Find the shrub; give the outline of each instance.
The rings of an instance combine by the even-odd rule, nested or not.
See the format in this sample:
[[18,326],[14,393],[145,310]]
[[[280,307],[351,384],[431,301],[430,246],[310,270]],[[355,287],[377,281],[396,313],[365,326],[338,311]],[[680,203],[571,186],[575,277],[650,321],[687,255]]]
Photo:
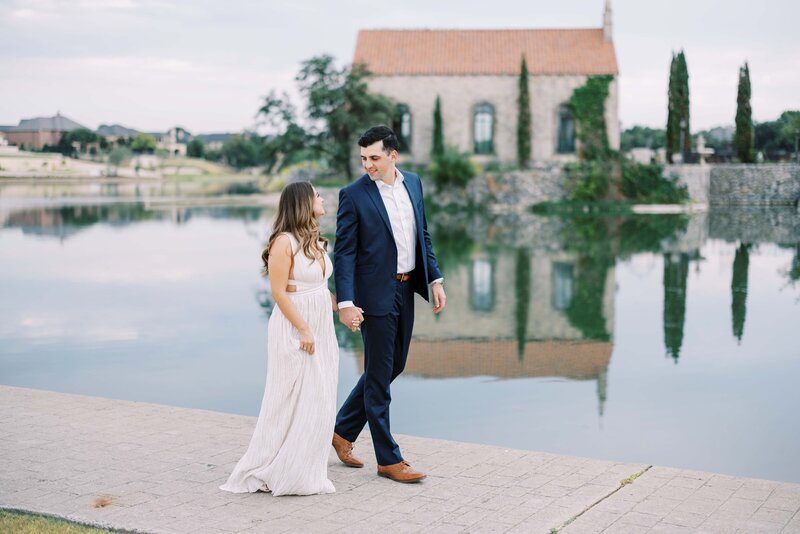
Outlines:
[[611,165],[606,161],[584,161],[566,165],[565,170],[567,177],[567,196],[569,200],[589,202],[600,200],[605,197],[608,191],[610,181]]
[[676,179],[664,178],[663,173],[663,166],[656,164],[644,164],[622,159],[621,163],[622,169],[622,178],[621,189],[626,198],[639,202],[662,204],[674,204],[686,202],[689,198],[687,186],[678,184]]
[[427,171],[438,192],[449,187],[464,189],[469,182],[476,175],[476,170],[471,162],[467,153],[460,152],[455,147],[447,146],[442,154],[435,157]]

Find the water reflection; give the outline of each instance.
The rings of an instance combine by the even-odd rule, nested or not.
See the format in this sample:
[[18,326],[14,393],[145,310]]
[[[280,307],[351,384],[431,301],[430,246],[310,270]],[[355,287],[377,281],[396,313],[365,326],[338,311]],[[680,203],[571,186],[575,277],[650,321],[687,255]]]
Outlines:
[[[797,384],[800,367],[793,330],[800,313],[800,218],[796,211],[756,209],[664,216],[550,218],[530,213],[430,212],[429,224],[446,279],[449,308],[439,317],[418,300],[415,335],[406,372],[393,384],[393,416],[398,432],[532,449],[800,481],[800,468],[793,460],[800,436],[786,407],[800,402]],[[0,380],[7,384],[218,410],[255,415],[263,390],[266,320],[273,306],[267,279],[261,277],[259,256],[274,210],[237,207],[189,207],[183,203],[141,201],[74,203],[70,206],[0,206]],[[341,352],[340,395],[345,396],[363,366],[361,337],[336,323]],[[336,219],[327,217],[322,228],[331,239]]]
[[0,210],[0,222],[3,227],[19,229],[25,234],[53,237],[64,240],[94,225],[99,224],[115,227],[121,227],[145,221],[168,221],[178,225],[186,224],[193,216],[248,221],[257,221],[263,218],[264,208],[240,206],[210,207],[195,207],[161,204],[155,206],[142,202],[109,203],[82,205],[68,205],[10,210]]
[[664,341],[668,353],[677,364],[684,336],[684,328],[686,309],[686,294],[689,265],[689,255],[685,253],[668,254],[663,255],[664,266],[663,273],[664,301],[663,312],[663,321]]
[[741,342],[744,331],[746,312],[746,303],[748,288],[749,252],[751,245],[743,243],[737,248],[733,263],[731,287],[731,293],[732,297],[731,302],[733,333],[739,343]]

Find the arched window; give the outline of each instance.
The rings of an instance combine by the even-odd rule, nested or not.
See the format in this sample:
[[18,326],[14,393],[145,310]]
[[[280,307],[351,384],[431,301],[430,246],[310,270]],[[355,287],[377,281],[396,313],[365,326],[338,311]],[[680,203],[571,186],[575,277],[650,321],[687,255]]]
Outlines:
[[411,151],[412,141],[412,119],[409,106],[405,104],[398,104],[396,110],[395,118],[393,126],[393,129],[398,138],[400,147],[399,152],[403,153],[407,153]]
[[558,141],[557,152],[561,154],[575,153],[575,132],[573,116],[570,109],[566,104],[562,104],[559,108],[558,113]]
[[474,110],[473,124],[474,146],[474,150],[475,154],[492,154],[494,151],[493,143],[494,123],[494,109],[491,104],[484,102],[478,104]]

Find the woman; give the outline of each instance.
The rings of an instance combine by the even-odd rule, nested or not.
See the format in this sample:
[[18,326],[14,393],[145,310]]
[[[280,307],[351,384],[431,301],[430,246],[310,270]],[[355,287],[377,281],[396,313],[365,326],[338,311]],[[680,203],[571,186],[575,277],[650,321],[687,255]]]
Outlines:
[[327,280],[331,276],[332,264],[327,253],[327,240],[320,236],[319,218],[325,213],[323,200],[308,181],[288,184],[282,192],[272,233],[262,255],[265,274],[269,274],[272,295],[277,305],[271,315],[268,328],[268,367],[265,391],[257,424],[247,451],[237,464],[228,480],[220,489],[236,493],[271,491],[273,495],[303,495],[334,492],[335,488],[327,476],[327,465],[335,417],[339,354],[331,310],[337,311],[336,302],[327,288]]

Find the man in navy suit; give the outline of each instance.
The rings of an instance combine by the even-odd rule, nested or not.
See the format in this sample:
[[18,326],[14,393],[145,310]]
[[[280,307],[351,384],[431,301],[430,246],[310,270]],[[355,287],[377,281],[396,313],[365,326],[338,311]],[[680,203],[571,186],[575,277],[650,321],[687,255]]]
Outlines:
[[378,465],[378,474],[399,482],[418,482],[427,476],[412,468],[403,458],[390,430],[389,406],[391,401],[390,384],[404,369],[411,339],[414,317],[414,293],[418,293],[427,301],[432,294],[435,315],[444,310],[446,298],[443,286],[443,278],[433,251],[425,217],[421,182],[417,175],[396,168],[399,147],[397,137],[386,125],[368,129],[359,140],[361,158],[366,174],[340,191],[334,259],[334,272],[340,321],[353,331],[360,328],[364,344],[365,370],[337,415],[333,445],[341,461],[350,467],[363,467],[363,463],[352,455],[353,443],[368,421]]

